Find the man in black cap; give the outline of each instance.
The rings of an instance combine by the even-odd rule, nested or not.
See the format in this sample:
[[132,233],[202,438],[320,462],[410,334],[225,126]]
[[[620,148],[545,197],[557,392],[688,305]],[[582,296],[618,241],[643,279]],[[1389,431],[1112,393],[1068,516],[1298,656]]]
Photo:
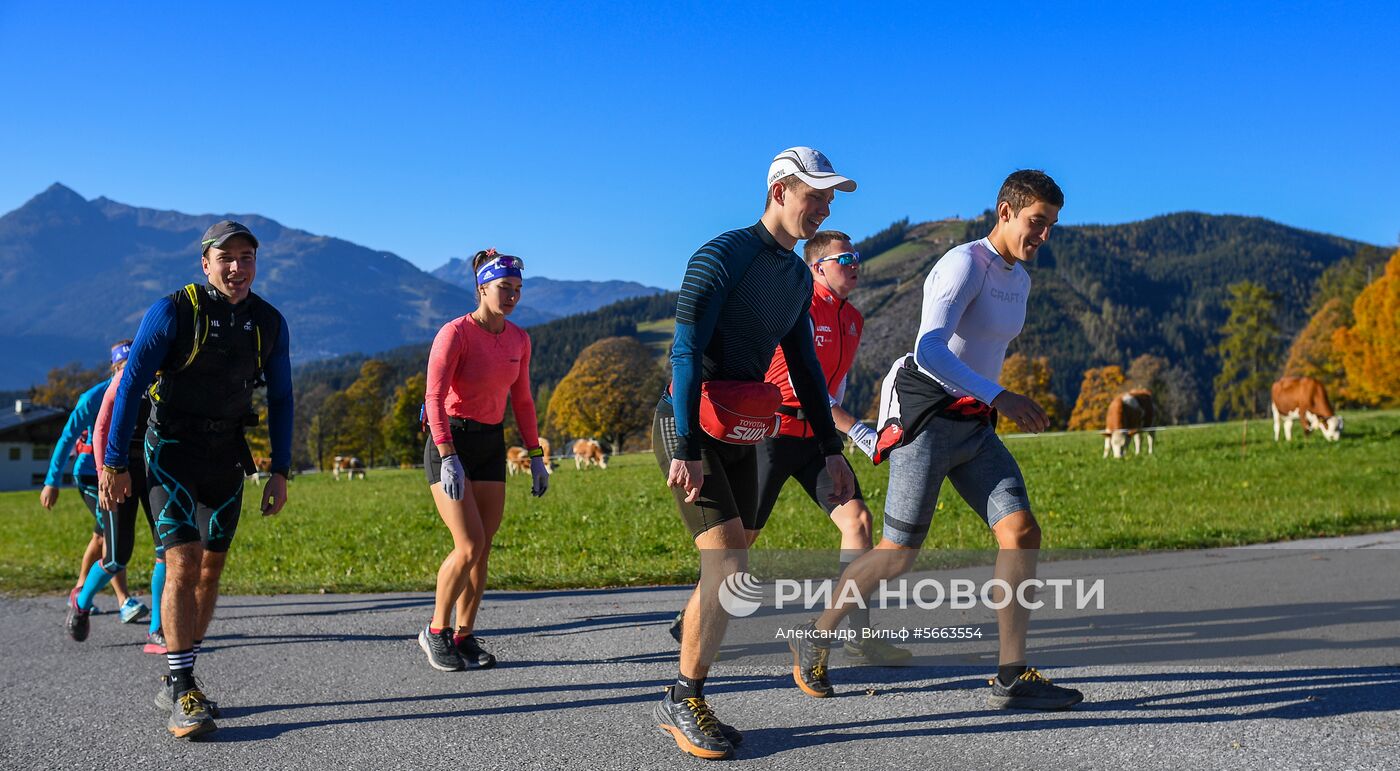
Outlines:
[[225,219],[208,228],[202,240],[202,267],[208,283],[190,284],[153,304],[141,321],[117,394],[99,481],[100,505],[110,511],[131,492],[127,453],[141,397],[149,388],[153,405],[145,437],[148,490],[159,536],[167,554],[167,579],[162,606],[169,670],[156,697],[157,706],[171,710],[167,729],[178,738],[192,738],[216,729],[217,708],[194,680],[193,667],[217,600],[219,581],[240,514],[244,476],[254,470],[243,431],[258,421],[250,400],[256,387],[266,386],[273,475],[262,492],[261,513],[275,515],[286,502],[292,428],[292,393],[287,326],[279,311],[250,290],[256,273],[257,240],[245,226]]

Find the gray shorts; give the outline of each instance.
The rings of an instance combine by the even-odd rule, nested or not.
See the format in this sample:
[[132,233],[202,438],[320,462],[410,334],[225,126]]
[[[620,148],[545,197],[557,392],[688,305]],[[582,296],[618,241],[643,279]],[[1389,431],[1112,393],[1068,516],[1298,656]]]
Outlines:
[[934,418],[921,434],[908,444],[893,450],[890,459],[889,487],[884,512],[883,537],[901,546],[920,547],[927,535],[935,510],[940,489],[946,476],[965,501],[992,527],[1003,518],[1018,511],[1030,511],[1030,503],[1019,467],[991,426],[981,422]]

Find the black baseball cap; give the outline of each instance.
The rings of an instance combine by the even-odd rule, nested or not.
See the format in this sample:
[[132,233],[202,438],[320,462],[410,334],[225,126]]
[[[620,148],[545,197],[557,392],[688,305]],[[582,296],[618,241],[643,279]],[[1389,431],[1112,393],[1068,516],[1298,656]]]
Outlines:
[[221,248],[226,241],[235,236],[242,236],[247,238],[252,242],[255,249],[259,247],[259,242],[247,227],[237,222],[229,220],[224,220],[216,223],[206,230],[201,240],[201,251],[206,251],[210,246]]

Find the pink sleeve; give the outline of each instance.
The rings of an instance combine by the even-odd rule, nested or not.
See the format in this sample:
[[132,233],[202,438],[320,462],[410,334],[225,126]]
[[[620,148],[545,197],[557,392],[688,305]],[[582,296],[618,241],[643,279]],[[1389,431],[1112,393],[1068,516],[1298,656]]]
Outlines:
[[521,358],[519,374],[516,381],[512,384],[510,397],[513,410],[522,440],[528,449],[534,449],[540,446],[538,434],[537,417],[530,384],[529,369],[531,343],[528,334],[522,330],[521,334],[525,336],[525,345]]
[[95,441],[91,444],[95,448],[105,448],[107,444],[107,438],[116,396],[120,383],[120,377],[114,377],[105,392],[94,426],[93,437]]
[[441,328],[434,340],[429,356],[426,380],[425,409],[431,435],[435,444],[443,444],[452,442],[451,432],[445,402],[453,374],[456,370],[460,353],[459,334],[455,323],[450,322]]

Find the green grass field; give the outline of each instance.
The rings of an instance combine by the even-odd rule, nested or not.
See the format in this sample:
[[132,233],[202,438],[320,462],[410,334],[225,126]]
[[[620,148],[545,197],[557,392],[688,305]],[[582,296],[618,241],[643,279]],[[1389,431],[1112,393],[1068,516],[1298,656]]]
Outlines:
[[[1101,460],[1102,438],[1086,433],[1008,439],[1007,444],[1022,464],[1047,548],[1152,549],[1216,546],[1400,529],[1400,412],[1349,414],[1345,440],[1331,445],[1318,438],[1275,446],[1269,423],[1252,420],[1243,454],[1241,422],[1159,432],[1155,457]],[[288,508],[274,519],[257,516],[251,485],[223,587],[230,593],[429,591],[450,539],[432,506],[421,470],[375,470],[365,482],[336,482],[328,475],[303,475],[292,481]],[[651,455],[617,456],[606,470],[575,471],[570,460],[559,466],[545,499],[528,497],[528,475],[510,478],[505,520],[490,557],[493,588],[585,587],[679,583],[693,580],[697,560]],[[75,490],[65,488],[53,513],[39,508],[37,491],[0,493],[0,592],[17,593],[61,592],[72,586],[91,521]],[[837,531],[795,485],[788,484],[759,545],[770,548],[836,549]],[[993,544],[987,529],[947,486],[927,546],[982,550]],[[886,488],[887,467],[874,468],[861,456],[854,465],[878,523]],[[144,593],[152,561],[148,537],[140,534],[130,570],[133,585]]]

